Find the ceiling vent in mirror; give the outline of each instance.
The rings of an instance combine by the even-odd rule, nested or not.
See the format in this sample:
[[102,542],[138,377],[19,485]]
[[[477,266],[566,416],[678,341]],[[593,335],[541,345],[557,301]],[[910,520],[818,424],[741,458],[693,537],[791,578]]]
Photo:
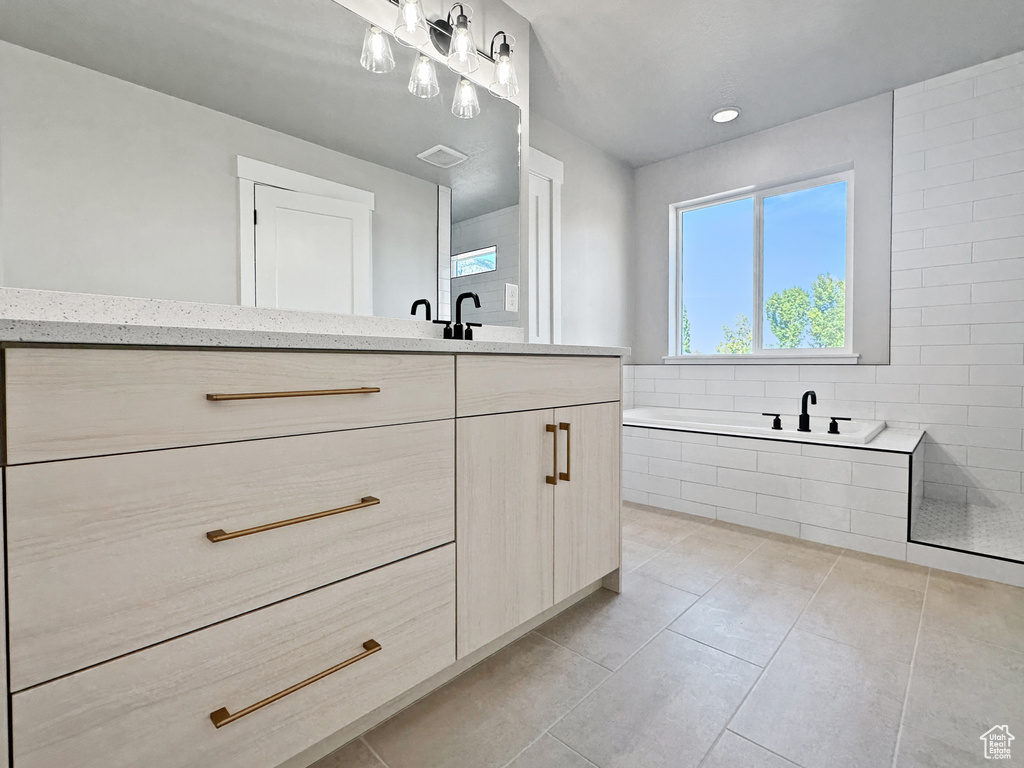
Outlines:
[[468,156],[451,148],[439,144],[417,155],[418,158],[434,166],[445,169],[451,168],[467,160]]

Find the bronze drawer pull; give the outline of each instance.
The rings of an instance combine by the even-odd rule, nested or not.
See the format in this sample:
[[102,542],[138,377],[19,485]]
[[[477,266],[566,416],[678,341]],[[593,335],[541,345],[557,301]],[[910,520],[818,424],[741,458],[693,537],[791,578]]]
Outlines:
[[381,389],[377,387],[361,387],[357,388],[328,390],[291,391],[281,392],[222,394],[207,394],[206,399],[210,401],[230,401],[287,398],[341,395],[381,393]]
[[215,543],[272,530],[292,525],[347,512],[380,504],[380,500],[376,497],[368,496],[362,498],[359,503],[343,507],[303,516],[229,533],[220,529],[207,532],[206,536],[210,541]]
[[326,670],[233,714],[229,714],[227,708],[221,708],[211,713],[210,717],[214,725],[218,729],[281,699],[306,687],[381,650],[382,646],[376,640],[371,639],[363,643],[364,651],[350,658],[331,668]]
[[569,423],[561,422],[559,424],[559,429],[566,432],[567,439],[566,456],[566,471],[563,473],[559,472],[559,478],[567,482],[571,480],[570,476],[571,470],[571,426]]
[[559,472],[558,469],[558,443],[557,426],[553,424],[547,424],[545,427],[547,433],[552,433],[554,438],[553,445],[553,475],[546,476],[546,484],[557,485]]

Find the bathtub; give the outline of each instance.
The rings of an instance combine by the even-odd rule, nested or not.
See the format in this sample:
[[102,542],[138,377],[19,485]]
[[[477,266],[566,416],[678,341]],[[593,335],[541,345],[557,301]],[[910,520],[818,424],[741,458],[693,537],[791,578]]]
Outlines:
[[866,445],[887,427],[884,421],[855,420],[848,422],[839,422],[840,435],[828,434],[829,417],[811,416],[811,433],[797,432],[798,415],[782,414],[782,431],[771,429],[773,418],[755,414],[736,412],[654,407],[643,407],[625,410],[623,416],[624,425],[629,426],[669,429],[681,431],[780,439],[819,443],[833,443]]

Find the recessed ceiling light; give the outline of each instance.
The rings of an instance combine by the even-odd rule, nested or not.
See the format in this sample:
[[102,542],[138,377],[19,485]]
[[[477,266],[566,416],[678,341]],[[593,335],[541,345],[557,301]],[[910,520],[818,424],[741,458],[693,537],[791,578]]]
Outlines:
[[717,110],[712,114],[711,119],[717,123],[726,123],[735,120],[739,115],[741,111],[738,107],[725,107]]

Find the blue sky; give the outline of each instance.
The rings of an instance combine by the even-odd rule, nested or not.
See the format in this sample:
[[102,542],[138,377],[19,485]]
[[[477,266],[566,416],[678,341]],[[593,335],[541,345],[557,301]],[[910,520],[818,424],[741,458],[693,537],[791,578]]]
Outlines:
[[[745,314],[752,324],[754,215],[753,198],[748,198],[684,213],[682,227],[683,257],[683,301],[686,306],[691,326],[691,352],[712,353],[722,338],[722,325],[732,326],[738,313]],[[813,280],[824,271],[845,280],[846,244],[846,181],[764,198],[764,296],[796,285],[810,290]],[[766,347],[777,343],[765,321],[764,342]]]

